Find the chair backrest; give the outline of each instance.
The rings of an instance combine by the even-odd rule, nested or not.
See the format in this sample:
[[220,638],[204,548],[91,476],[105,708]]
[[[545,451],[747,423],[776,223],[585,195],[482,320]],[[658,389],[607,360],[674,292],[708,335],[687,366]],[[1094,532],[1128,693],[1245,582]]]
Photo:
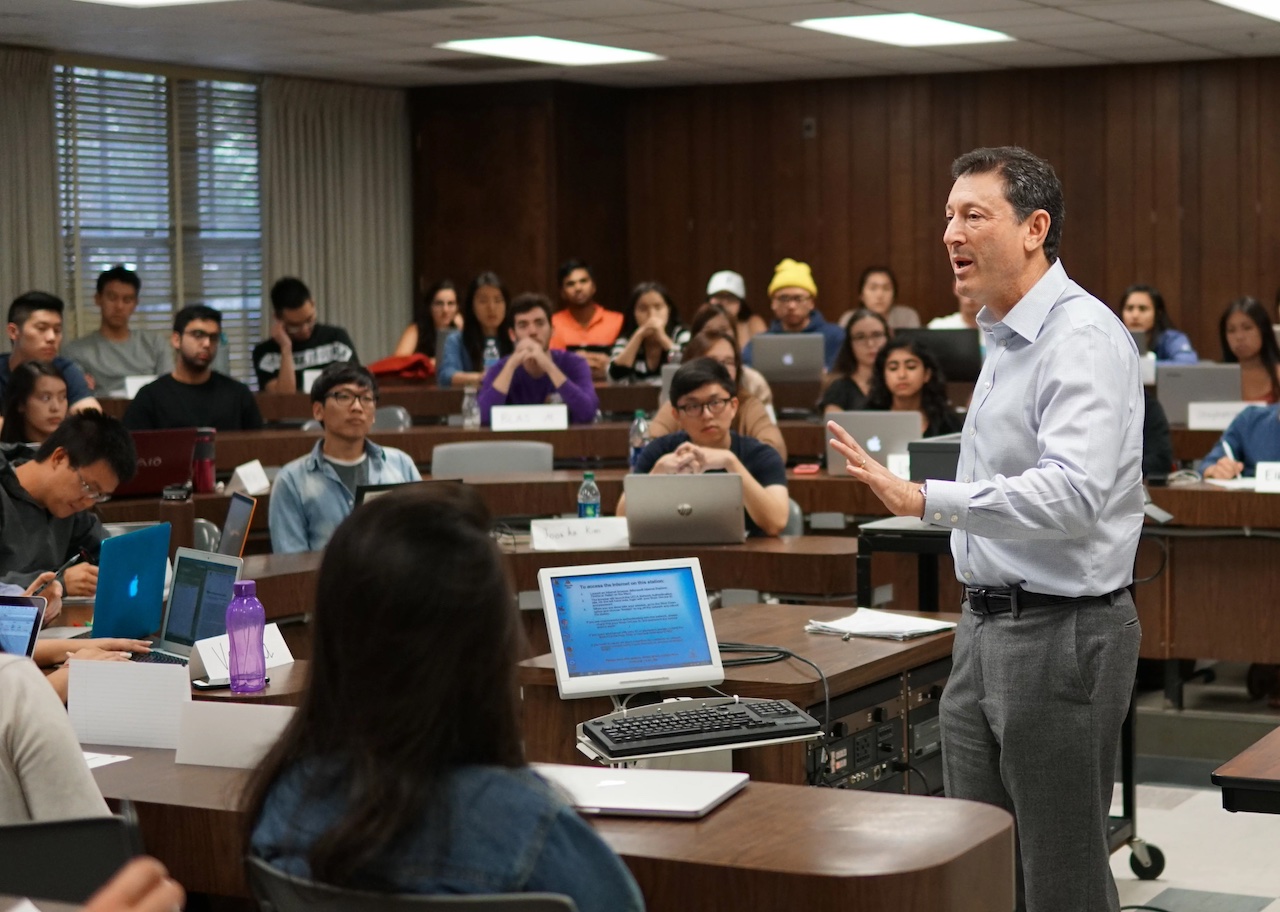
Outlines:
[[406,407],[399,405],[389,405],[376,408],[372,431],[406,430],[412,427],[412,418]]
[[784,535],[804,535],[804,517],[802,509],[794,499],[789,499],[789,513],[788,520],[781,534]]
[[195,518],[193,526],[193,547],[198,550],[210,552],[216,552],[220,542],[221,532],[217,525],[210,520],[202,518]]
[[29,897],[67,903],[83,903],[104,884],[131,858],[141,853],[141,841],[129,808],[129,815],[28,823],[0,827],[0,894]]
[[558,894],[534,893],[466,895],[383,894],[337,888],[290,875],[272,867],[260,858],[250,857],[245,861],[250,888],[263,912],[391,912],[399,908],[410,912],[538,912],[576,912],[577,906],[570,897]]
[[481,441],[438,444],[432,451],[431,473],[433,477],[464,477],[530,472],[550,472],[553,466],[554,449],[551,443],[513,440],[509,441]]
[[313,418],[312,419],[308,419],[302,424],[301,429],[304,432],[311,433],[323,431],[323,426],[321,422]]

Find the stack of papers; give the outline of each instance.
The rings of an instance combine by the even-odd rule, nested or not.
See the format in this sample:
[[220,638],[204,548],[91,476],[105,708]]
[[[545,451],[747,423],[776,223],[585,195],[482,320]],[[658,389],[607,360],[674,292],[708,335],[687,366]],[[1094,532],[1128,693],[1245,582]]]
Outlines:
[[854,613],[832,621],[810,621],[805,628],[807,632],[844,636],[872,637],[899,640],[903,640],[929,635],[954,628],[956,623],[911,616],[859,607]]

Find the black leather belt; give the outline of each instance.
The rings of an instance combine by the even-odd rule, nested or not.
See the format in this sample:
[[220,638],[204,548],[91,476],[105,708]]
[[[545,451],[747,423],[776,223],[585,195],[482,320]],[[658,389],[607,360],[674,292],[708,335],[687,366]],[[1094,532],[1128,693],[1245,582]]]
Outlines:
[[970,610],[976,613],[985,615],[1011,613],[1016,618],[1023,609],[1031,608],[1058,606],[1073,603],[1101,599],[1109,599],[1116,594],[1112,593],[1101,596],[1090,596],[1072,597],[1030,592],[1019,586],[1015,587],[965,587],[965,596]]

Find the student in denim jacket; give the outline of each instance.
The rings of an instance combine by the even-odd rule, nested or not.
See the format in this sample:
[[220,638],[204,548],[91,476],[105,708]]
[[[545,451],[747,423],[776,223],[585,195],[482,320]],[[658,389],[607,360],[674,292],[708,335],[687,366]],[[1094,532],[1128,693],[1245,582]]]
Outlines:
[[519,634],[517,613],[499,549],[490,536],[489,515],[478,495],[464,486],[443,484],[388,494],[363,506],[339,526],[325,552],[317,584],[312,682],[288,728],[265,759],[248,790],[249,852],[282,871],[342,888],[429,894],[548,892],[571,896],[580,912],[633,912],[644,907],[638,888],[624,865],[574,810],[523,762],[516,674]]
[[344,363],[330,365],[315,381],[311,390],[313,417],[324,426],[324,436],[308,454],[285,465],[272,488],[269,524],[273,551],[279,554],[323,549],[336,527],[353,510],[356,487],[363,485],[419,481],[421,476],[411,458],[399,449],[381,446],[366,439],[374,420],[378,394],[376,381],[366,367]]

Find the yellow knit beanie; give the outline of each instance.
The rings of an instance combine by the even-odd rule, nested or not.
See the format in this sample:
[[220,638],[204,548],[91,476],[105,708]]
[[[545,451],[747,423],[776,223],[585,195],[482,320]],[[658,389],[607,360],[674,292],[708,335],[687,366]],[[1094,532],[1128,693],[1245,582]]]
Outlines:
[[768,293],[771,297],[778,289],[790,287],[798,287],[806,290],[813,296],[817,297],[817,289],[809,264],[786,258],[775,267],[775,274],[768,287]]

